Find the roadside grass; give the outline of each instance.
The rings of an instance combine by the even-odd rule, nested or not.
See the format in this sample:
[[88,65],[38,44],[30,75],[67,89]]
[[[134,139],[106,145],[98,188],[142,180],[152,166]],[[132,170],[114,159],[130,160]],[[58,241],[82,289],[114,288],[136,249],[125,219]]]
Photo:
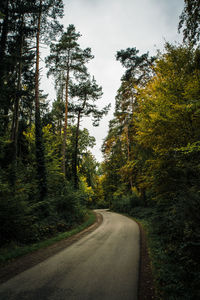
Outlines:
[[[149,255],[151,266],[154,281],[155,295],[156,299],[163,299],[161,295],[162,294],[160,284],[160,279],[163,280],[160,276],[160,270],[158,269],[163,269],[162,274],[164,271],[164,267],[162,263],[163,255],[163,250],[160,239],[159,238],[156,234],[154,234],[153,228],[150,219],[143,217],[143,218],[138,216],[134,217],[135,216],[131,216],[131,218],[139,223],[142,227],[145,233],[147,250]],[[162,260],[161,258],[162,255]]]
[[92,211],[88,211],[86,218],[86,220],[81,224],[69,231],[63,232],[51,238],[45,239],[47,240],[42,241],[29,245],[23,246],[25,245],[18,245],[14,243],[15,242],[9,244],[8,246],[1,248],[0,249],[0,265],[5,265],[7,262],[16,258],[43,248],[45,248],[59,241],[70,237],[80,232],[94,223],[96,219],[95,213]]

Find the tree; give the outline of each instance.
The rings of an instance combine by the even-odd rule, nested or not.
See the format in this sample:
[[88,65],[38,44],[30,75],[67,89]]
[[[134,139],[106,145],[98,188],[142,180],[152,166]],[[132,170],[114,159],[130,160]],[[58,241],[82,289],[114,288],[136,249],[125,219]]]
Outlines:
[[62,171],[65,177],[66,175],[66,169],[65,165],[66,159],[66,140],[67,136],[68,114],[69,89],[70,76],[75,76],[76,78],[82,74],[86,74],[86,69],[85,65],[88,61],[92,59],[93,57],[91,53],[91,49],[89,48],[82,50],[77,42],[80,36],[80,33],[76,33],[75,26],[73,25],[69,25],[66,31],[62,35],[60,39],[56,44],[52,43],[50,47],[50,56],[46,60],[47,67],[49,67],[48,75],[53,75],[56,79],[62,74],[65,81],[65,119],[63,131],[62,159]]
[[[63,5],[62,1],[50,0],[41,0],[36,4],[38,4],[37,15],[36,21],[37,21],[36,48],[36,59],[35,82],[35,122],[36,144],[36,155],[38,175],[39,185],[39,190],[41,200],[45,197],[47,191],[46,176],[46,172],[44,154],[44,148],[42,134],[41,122],[40,117],[39,94],[39,57],[40,39],[40,35],[45,32],[46,36],[46,31],[49,26],[49,35],[51,38],[53,33],[56,34],[61,28],[57,22],[57,18],[63,16]],[[53,21],[54,22],[50,22],[49,19]]]
[[[15,188],[17,161],[19,155],[18,146],[19,132],[20,122],[23,122],[21,117],[23,113],[23,109],[26,109],[29,104],[25,99],[30,99],[32,104],[33,99],[32,95],[33,91],[33,62],[34,56],[33,51],[30,47],[30,37],[32,37],[35,32],[35,27],[30,25],[31,13],[30,6],[34,4],[27,1],[5,1],[2,3],[3,19],[3,23],[1,23],[1,39],[0,78],[1,93],[0,106],[0,116],[1,130],[0,135],[9,140],[9,145],[6,152],[10,154],[10,159],[6,166],[12,165],[9,172],[10,176],[11,186]],[[24,100],[22,105],[22,99]]]
[[7,40],[7,38],[9,30],[9,9],[10,7],[9,0],[5,0],[7,1],[2,1],[0,8],[1,14],[2,12],[2,17],[3,21],[0,26],[1,31],[0,50],[0,82],[2,83],[3,74],[5,69],[4,60],[6,52]]
[[[114,114],[115,118],[110,124],[109,133],[104,143],[104,147],[105,159],[109,161],[109,156],[114,163],[114,158],[121,157],[120,161],[116,166],[118,167],[112,167],[112,172],[117,172],[120,178],[121,188],[119,186],[119,192],[116,189],[115,193],[121,193],[127,192],[132,193],[133,189],[139,187],[138,182],[138,171],[139,167],[136,163],[137,144],[135,139],[136,131],[133,115],[139,111],[137,100],[138,87],[144,87],[153,75],[154,71],[154,65],[155,57],[149,57],[148,52],[139,56],[139,51],[135,48],[129,48],[117,52],[116,59],[120,61],[123,67],[126,69],[124,74],[121,79],[121,85],[117,93],[116,99],[115,112]],[[140,188],[142,194],[144,195],[144,188]]]
[[180,16],[179,27],[178,25],[179,33],[182,28],[183,30],[183,39],[184,41],[188,41],[193,44],[195,44],[199,41],[200,37],[200,4],[199,0],[184,0],[185,4],[185,6]]
[[93,125],[98,126],[100,119],[108,112],[110,105],[108,105],[101,109],[98,109],[95,102],[101,98],[102,94],[102,88],[98,86],[94,78],[90,79],[87,75],[81,82],[77,84],[72,84],[70,87],[70,93],[71,97],[75,99],[74,103],[72,108],[75,113],[77,117],[76,134],[75,140],[74,159],[73,165],[74,175],[74,185],[76,189],[78,187],[77,164],[78,152],[79,130],[80,126],[81,118],[85,116],[87,117],[91,115],[93,116]]

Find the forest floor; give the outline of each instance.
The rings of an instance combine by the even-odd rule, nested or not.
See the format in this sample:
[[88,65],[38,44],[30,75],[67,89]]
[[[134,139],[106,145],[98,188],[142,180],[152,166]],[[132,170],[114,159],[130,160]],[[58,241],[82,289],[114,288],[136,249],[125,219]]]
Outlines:
[[[96,222],[92,225],[77,234],[68,238],[55,243],[55,244],[28,254],[12,261],[5,266],[0,268],[0,283],[5,282],[16,275],[26,270],[43,261],[67,247],[93,231],[102,224],[102,218],[101,214],[96,214]],[[138,223],[140,230],[140,270],[139,275],[138,296],[138,300],[147,300],[156,299],[154,286],[150,259],[148,254],[146,236],[144,231],[140,223]]]

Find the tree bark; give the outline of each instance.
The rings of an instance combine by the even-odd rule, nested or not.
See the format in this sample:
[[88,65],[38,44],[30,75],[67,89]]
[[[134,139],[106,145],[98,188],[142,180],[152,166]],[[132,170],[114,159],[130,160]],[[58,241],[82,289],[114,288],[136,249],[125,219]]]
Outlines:
[[14,108],[13,117],[12,127],[11,136],[11,140],[13,141],[14,145],[14,161],[16,161],[17,155],[18,136],[19,114],[19,106],[20,98],[21,86],[22,68],[22,56],[23,48],[24,34],[23,30],[24,22],[24,18],[22,15],[22,24],[21,28],[20,37],[19,54],[20,52],[19,59],[18,71],[17,90],[17,94],[15,98]]
[[37,170],[38,180],[38,188],[40,199],[41,200],[43,200],[46,195],[47,191],[46,174],[44,151],[43,138],[41,121],[40,117],[39,96],[39,53],[40,31],[41,24],[42,6],[42,0],[40,0],[40,3],[38,17],[37,33],[36,40],[36,62],[35,83],[35,132],[36,154]]
[[[130,162],[130,147],[129,149],[130,145],[129,137],[128,128],[128,124],[125,128],[126,137],[127,147],[127,161]],[[130,185],[131,189],[131,192],[133,187],[133,182],[132,175],[130,175],[129,180]]]
[[78,187],[78,182],[77,167],[77,163],[78,151],[78,147],[79,133],[80,121],[81,113],[81,109],[78,113],[77,121],[76,134],[75,139],[75,143],[74,160],[74,171],[73,169],[74,177],[74,186],[76,190]]
[[62,153],[62,172],[66,178],[66,164],[65,166],[66,160],[66,143],[67,135],[68,117],[68,99],[69,81],[69,59],[67,65],[66,83],[65,100],[65,113],[64,130],[63,136]]
[[78,187],[78,179],[77,170],[78,158],[77,160],[78,156],[78,148],[79,134],[80,122],[81,116],[81,112],[84,110],[87,99],[87,97],[85,94],[85,98],[81,109],[79,110],[77,120],[77,125],[76,132],[75,143],[74,160],[73,166],[75,167],[73,167],[74,171],[73,169],[74,177],[74,186],[76,190]]
[[3,70],[3,62],[5,54],[7,40],[8,30],[8,9],[9,1],[7,0],[6,3],[4,15],[5,15],[4,20],[3,18],[2,32],[0,44],[0,82],[2,82]]
[[[9,12],[8,5],[9,7],[9,0],[7,0],[6,3],[5,7],[5,11],[3,12],[5,16],[3,20],[1,37],[0,44],[0,89],[3,90],[4,88],[4,79],[3,79],[5,71],[5,63],[4,61],[6,48],[8,32],[9,28],[9,20],[8,16]],[[3,117],[3,124],[2,129],[0,132],[1,135],[5,135],[4,134],[7,129],[8,125],[8,114],[9,108],[8,110],[8,105],[1,100],[2,104],[1,102],[0,105],[4,112]]]
[[35,81],[35,109],[37,113],[39,110],[39,52],[40,34],[41,20],[41,16],[42,0],[40,0],[40,4],[38,18],[37,30],[36,41],[36,64]]

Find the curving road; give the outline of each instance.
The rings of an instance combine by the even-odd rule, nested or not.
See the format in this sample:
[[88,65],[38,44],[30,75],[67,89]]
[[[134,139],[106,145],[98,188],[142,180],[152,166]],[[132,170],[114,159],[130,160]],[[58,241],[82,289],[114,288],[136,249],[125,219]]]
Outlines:
[[0,300],[6,300],[72,300],[137,300],[138,273],[139,271],[139,229],[137,224],[130,219],[124,216],[104,210],[96,210],[103,215],[103,223],[94,231],[60,252],[46,260],[16,276],[0,286]]

